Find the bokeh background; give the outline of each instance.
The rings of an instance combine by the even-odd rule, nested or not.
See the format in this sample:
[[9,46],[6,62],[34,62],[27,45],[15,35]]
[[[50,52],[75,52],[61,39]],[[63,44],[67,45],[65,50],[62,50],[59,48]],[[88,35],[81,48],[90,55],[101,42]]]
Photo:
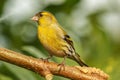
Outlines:
[[[34,22],[30,20],[30,18],[40,11],[48,11],[54,14],[56,17],[58,21],[63,27],[68,34],[72,37],[76,51],[80,54],[82,59],[90,66],[102,69],[102,70],[110,75],[110,79],[108,80],[118,80],[120,77],[120,0],[0,0],[0,47],[2,47],[10,49],[19,52],[23,53],[26,55],[32,56],[38,58],[46,58],[48,55],[47,51],[43,48],[39,41],[37,37],[37,24]],[[8,63],[0,61],[0,80],[44,80],[44,78],[43,78],[36,73],[27,70]],[[50,60],[59,63],[63,60],[62,58],[54,57]],[[68,59],[67,58],[66,65],[78,65],[78,64]],[[62,77],[56,76],[55,75],[54,80],[69,80],[67,79]]]

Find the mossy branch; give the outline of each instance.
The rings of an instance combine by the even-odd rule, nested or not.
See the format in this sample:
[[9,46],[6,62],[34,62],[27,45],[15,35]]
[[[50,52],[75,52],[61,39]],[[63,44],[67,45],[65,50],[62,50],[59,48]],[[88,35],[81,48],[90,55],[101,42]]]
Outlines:
[[52,62],[46,62],[40,59],[38,59],[28,56],[21,54],[17,52],[12,51],[4,48],[0,48],[0,60],[13,64],[14,64],[18,66],[23,67],[30,70],[40,74],[41,75],[47,79],[45,80],[52,80],[54,74],[55,75],[61,76],[74,80],[108,80],[108,75],[102,71],[98,69],[90,67],[86,67],[74,66],[69,66],[65,65],[63,70],[62,68],[59,72],[60,66],[57,65],[59,64]]

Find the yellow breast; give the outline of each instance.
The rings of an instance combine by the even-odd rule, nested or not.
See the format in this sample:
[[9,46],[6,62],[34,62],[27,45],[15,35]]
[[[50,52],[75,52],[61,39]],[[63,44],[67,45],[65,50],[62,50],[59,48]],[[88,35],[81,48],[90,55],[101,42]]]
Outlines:
[[43,27],[39,26],[38,29],[38,37],[43,46],[52,54],[58,56],[64,56],[65,55],[61,49],[62,44],[60,43],[61,41],[60,37],[56,35],[58,34],[56,34],[57,32],[54,28],[48,27]]
[[58,39],[56,35],[55,30],[52,29],[48,27],[39,27],[38,30],[38,36],[40,40],[43,45],[50,46],[50,45],[54,46],[58,45]]

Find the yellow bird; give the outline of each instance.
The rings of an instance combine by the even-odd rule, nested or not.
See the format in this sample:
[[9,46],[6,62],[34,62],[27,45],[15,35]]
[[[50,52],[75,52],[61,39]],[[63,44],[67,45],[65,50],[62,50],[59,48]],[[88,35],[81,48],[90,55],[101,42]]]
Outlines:
[[52,14],[48,12],[45,11],[37,13],[35,16],[33,16],[32,20],[37,22],[38,24],[38,37],[40,41],[44,47],[50,54],[51,58],[54,54],[54,56],[63,57],[64,57],[64,61],[62,63],[63,65],[66,57],[67,57],[71,59],[76,61],[80,66],[88,66],[84,63],[83,63],[81,59],[80,58],[80,57],[76,52],[74,48],[73,43],[69,35],[68,36],[66,32],[65,32],[57,21],[53,14]]

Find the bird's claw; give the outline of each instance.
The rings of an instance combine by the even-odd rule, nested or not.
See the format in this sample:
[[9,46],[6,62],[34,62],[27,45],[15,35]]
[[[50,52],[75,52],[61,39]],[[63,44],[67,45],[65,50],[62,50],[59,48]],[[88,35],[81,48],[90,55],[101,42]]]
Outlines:
[[41,58],[39,59],[41,59],[45,62],[49,62],[48,61],[52,56],[53,55],[49,55],[48,58],[45,59]]
[[61,70],[65,70],[65,64],[63,63],[59,64],[58,63],[59,71],[58,69],[59,73]]
[[48,58],[45,59],[41,58],[39,58],[45,62],[43,63],[48,62]]

